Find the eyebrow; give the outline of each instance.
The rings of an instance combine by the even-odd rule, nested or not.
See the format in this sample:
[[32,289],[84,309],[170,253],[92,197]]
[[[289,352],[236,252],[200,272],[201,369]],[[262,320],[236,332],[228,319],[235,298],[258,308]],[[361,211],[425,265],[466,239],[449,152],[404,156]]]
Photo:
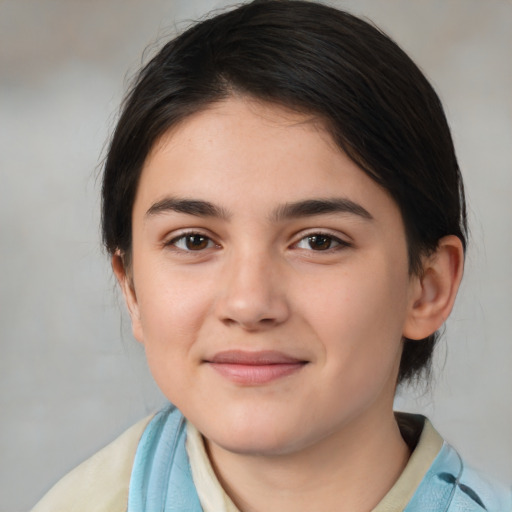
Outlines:
[[217,206],[210,202],[202,200],[168,197],[153,204],[146,212],[146,217],[168,212],[173,212],[202,217],[215,217],[227,220],[230,216],[227,211],[222,208]]
[[[346,213],[358,216],[366,220],[373,220],[373,216],[363,207],[359,204],[347,198],[332,198],[328,199],[311,199],[283,204],[275,209],[270,218],[273,222],[277,222],[288,219],[315,216],[336,213]],[[204,200],[167,197],[153,204],[146,212],[146,218],[163,213],[169,212],[173,212],[202,217],[213,217],[228,220],[232,216],[227,210],[212,203]]]
[[297,218],[337,213],[346,213],[358,216],[366,220],[373,220],[373,216],[363,207],[359,204],[346,198],[331,198],[329,199],[312,199],[289,203],[279,207],[275,211],[272,216],[272,220],[277,221],[293,218]]

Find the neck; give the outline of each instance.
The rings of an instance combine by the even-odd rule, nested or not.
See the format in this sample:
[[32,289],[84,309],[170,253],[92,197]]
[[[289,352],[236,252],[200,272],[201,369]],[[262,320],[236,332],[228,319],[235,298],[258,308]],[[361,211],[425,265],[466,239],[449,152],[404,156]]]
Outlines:
[[341,431],[329,435],[319,442],[300,451],[289,454],[271,456],[233,453],[207,441],[207,446],[212,464],[221,484],[242,512],[304,512],[314,510],[345,512],[369,511],[377,505],[397,480],[407,463],[410,454],[407,445],[403,440],[391,409],[387,415],[377,414],[372,411],[345,426]]

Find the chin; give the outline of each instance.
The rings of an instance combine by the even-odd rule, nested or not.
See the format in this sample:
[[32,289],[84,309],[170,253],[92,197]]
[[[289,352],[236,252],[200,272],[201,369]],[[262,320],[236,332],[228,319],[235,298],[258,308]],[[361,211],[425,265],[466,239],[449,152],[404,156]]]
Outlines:
[[288,446],[288,440],[282,440],[275,437],[263,434],[259,436],[253,432],[251,438],[247,435],[235,436],[227,436],[219,438],[209,438],[209,441],[214,443],[224,450],[241,455],[268,456],[276,456],[285,454],[294,450]]
[[264,422],[251,421],[243,422],[225,422],[202,430],[198,428],[208,440],[224,450],[237,454],[261,456],[277,456],[292,453],[309,444],[308,436],[298,430],[297,425],[284,425],[274,421],[268,421],[268,417]]

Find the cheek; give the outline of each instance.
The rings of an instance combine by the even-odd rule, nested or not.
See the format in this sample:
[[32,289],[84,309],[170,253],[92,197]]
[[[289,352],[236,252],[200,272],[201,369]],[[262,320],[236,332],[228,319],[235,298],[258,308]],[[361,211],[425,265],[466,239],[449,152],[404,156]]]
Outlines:
[[[145,343],[158,342],[172,347],[177,342],[184,342],[183,337],[190,337],[194,330],[198,328],[208,309],[212,290],[211,285],[206,279],[194,278],[183,271],[159,262],[155,263],[141,264],[141,272],[135,275],[137,287],[137,296],[142,326],[145,336]],[[145,269],[153,269],[149,272]]]
[[197,371],[196,342],[200,334],[208,308],[206,294],[199,294],[194,286],[184,286],[178,282],[165,282],[160,279],[150,288],[149,283],[140,299],[141,321],[144,338],[144,346],[148,365],[155,381],[167,398],[173,403],[179,406],[182,399],[194,391],[198,384]]
[[366,264],[345,269],[337,275],[335,279],[326,280],[323,287],[311,287],[311,292],[302,305],[305,316],[321,341],[325,352],[326,364],[331,368],[333,373],[343,371],[344,375],[351,374],[356,381],[369,371],[376,372],[388,372],[395,363],[400,351],[402,332],[406,314],[407,294],[407,272],[398,271],[381,260]]
[[149,367],[155,380],[163,392],[171,402],[176,403],[176,399],[190,391],[194,387],[196,367],[195,363],[196,343],[210,308],[211,287],[206,280],[192,280],[181,272],[173,271],[169,268],[159,267],[155,265],[145,265],[143,269],[152,268],[151,272],[141,272],[135,276],[139,283],[137,295],[144,346]]

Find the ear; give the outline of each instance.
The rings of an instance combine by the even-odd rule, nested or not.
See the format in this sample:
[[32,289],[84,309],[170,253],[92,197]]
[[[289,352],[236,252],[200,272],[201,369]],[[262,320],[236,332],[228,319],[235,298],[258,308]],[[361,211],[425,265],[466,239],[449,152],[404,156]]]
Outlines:
[[464,262],[464,252],[461,240],[453,234],[441,239],[435,252],[425,259],[421,276],[416,276],[412,285],[408,314],[404,327],[403,336],[410,339],[419,340],[428,337],[441,327],[448,317],[453,307],[459,286],[462,278]]
[[130,315],[133,334],[137,341],[143,343],[142,326],[141,326],[139,309],[133,281],[130,270],[126,266],[122,254],[118,251],[112,256],[112,267],[125,299],[126,304]]

